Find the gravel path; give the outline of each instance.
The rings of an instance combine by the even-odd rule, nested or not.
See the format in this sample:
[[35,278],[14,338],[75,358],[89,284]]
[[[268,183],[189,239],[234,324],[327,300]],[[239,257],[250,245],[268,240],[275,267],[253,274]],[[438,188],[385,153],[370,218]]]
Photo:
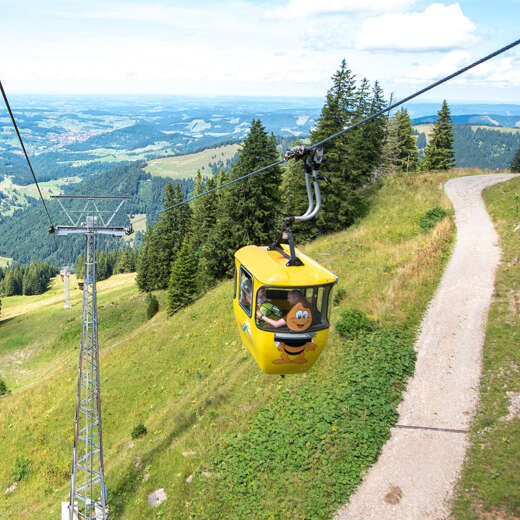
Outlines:
[[481,358],[489,307],[494,289],[495,274],[500,258],[498,239],[481,197],[482,188],[514,178],[512,174],[492,174],[452,179],[446,183],[445,190],[454,205],[457,230],[456,245],[441,282],[424,318],[415,348],[418,354],[414,377],[410,380],[399,410],[399,427],[395,427],[377,462],[369,471],[348,504],[337,513],[335,520],[395,520],[446,519],[450,512],[449,502],[463,462],[468,443],[467,432],[478,401]]

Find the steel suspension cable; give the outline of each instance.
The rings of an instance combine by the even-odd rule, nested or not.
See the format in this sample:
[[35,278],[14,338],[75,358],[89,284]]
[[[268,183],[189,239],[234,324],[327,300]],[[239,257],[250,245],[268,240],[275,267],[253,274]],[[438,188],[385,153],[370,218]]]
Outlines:
[[[335,133],[318,142],[312,144],[307,147],[308,150],[315,149],[348,132],[380,116],[434,88],[497,56],[515,47],[520,44],[520,39],[511,43],[466,66],[447,76],[412,94],[347,127]],[[263,167],[204,192],[180,202],[153,213],[152,215],[157,215],[189,203],[194,200],[210,194],[235,183],[243,180],[286,162],[286,159],[282,159]],[[147,216],[134,220],[134,224],[147,218]]]
[[345,128],[318,142],[311,145],[311,147],[318,147],[363,124],[389,111],[440,85],[489,60],[520,44],[520,39],[515,41],[484,57],[433,83],[428,86],[385,108],[350,126]]
[[49,221],[50,229],[55,229],[48,209],[35,174],[30,160],[24,144],[19,130],[3,86],[0,80],[0,90],[13,125],[17,135],[31,173],[37,188],[40,198],[42,202]]

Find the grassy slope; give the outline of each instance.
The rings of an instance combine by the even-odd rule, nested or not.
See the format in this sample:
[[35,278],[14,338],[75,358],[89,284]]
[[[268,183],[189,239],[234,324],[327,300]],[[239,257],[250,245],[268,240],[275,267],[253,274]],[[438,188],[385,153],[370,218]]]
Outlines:
[[494,298],[490,311],[484,352],[480,402],[471,432],[471,444],[453,507],[453,516],[459,520],[490,519],[511,519],[520,517],[520,417],[517,412],[516,418],[507,419],[511,395],[520,395],[520,330],[519,321],[520,299],[520,266],[519,255],[520,233],[513,233],[514,227],[520,223],[520,178],[486,189],[484,197],[500,238],[500,244],[503,250],[502,262],[497,274]]
[[[29,198],[39,198],[36,185],[32,184],[25,186],[21,186],[14,184],[10,178],[0,181],[0,191],[12,198],[0,204],[0,214],[6,216],[10,216],[14,213],[15,209],[26,207],[29,203]],[[44,198],[49,198],[49,196],[63,193],[63,187],[82,180],[78,177],[70,177],[67,182],[62,179],[38,183],[42,191]]]
[[[151,160],[144,170],[154,176],[166,177],[178,179],[183,178],[194,177],[199,169],[208,168],[209,163],[221,160],[225,162],[227,159],[231,159],[240,148],[240,144],[232,144],[215,148],[211,148],[197,153],[173,157]],[[203,171],[203,175],[207,175],[211,172],[207,171]]]
[[[219,465],[215,474],[215,462],[226,453],[226,439],[257,431],[269,410],[279,410],[270,423],[289,420],[293,410],[287,401],[293,394],[295,417],[311,405],[320,406],[322,382],[330,390],[339,365],[357,360],[358,344],[342,343],[336,333],[332,331],[329,345],[309,376],[276,378],[262,374],[239,343],[229,302],[233,291],[230,282],[223,283],[196,303],[167,320],[163,310],[149,322],[144,322],[143,297],[137,293],[127,274],[100,284],[100,331],[106,476],[112,506],[117,518],[207,518],[212,505],[222,501],[230,512],[221,518],[239,518],[235,511],[245,511],[243,518],[322,518],[348,496],[388,435],[388,423],[382,424],[377,442],[365,435],[371,453],[358,453],[348,469],[348,481],[335,480],[333,493],[327,486],[327,467],[340,464],[346,454],[356,452],[347,445],[325,452],[301,446],[300,452],[311,472],[280,473],[277,467],[245,479],[245,493],[236,492],[226,501],[226,465]],[[70,314],[60,309],[61,301],[1,322],[0,356],[29,352],[15,376],[1,372],[15,391],[0,402],[0,491],[12,483],[11,476],[17,454],[26,457],[32,462],[33,474],[10,495],[0,494],[0,517],[42,519],[57,517],[60,501],[66,499],[68,493],[77,354],[78,306]],[[454,229],[447,218],[430,233],[422,233],[416,222],[432,206],[449,204],[438,186],[449,176],[469,173],[460,171],[389,178],[375,197],[370,213],[350,230],[316,240],[304,249],[310,254],[323,259],[340,277],[340,285],[346,292],[346,298],[332,309],[332,323],[344,307],[358,306],[388,325],[414,332],[438,281]],[[270,491],[263,502],[256,504],[261,513],[247,513],[257,480]],[[146,501],[147,493],[163,487],[170,498],[151,512]],[[149,432],[132,447],[129,442],[131,429],[142,420]],[[367,377],[377,377],[379,358],[374,350]],[[335,407],[341,396],[327,391],[327,402]],[[307,514],[318,499],[324,514]],[[402,387],[401,382],[392,388],[394,408]],[[360,392],[354,378],[347,392]],[[24,335],[13,338],[22,323]],[[309,438],[312,442],[322,434],[317,430]],[[193,483],[186,484],[186,476],[194,474]],[[6,298],[5,307],[10,313],[11,300]],[[208,478],[201,474],[204,469],[213,473]],[[192,456],[183,457],[185,451],[197,452]],[[252,454],[244,447],[244,460]],[[55,344],[56,356],[50,352]]]

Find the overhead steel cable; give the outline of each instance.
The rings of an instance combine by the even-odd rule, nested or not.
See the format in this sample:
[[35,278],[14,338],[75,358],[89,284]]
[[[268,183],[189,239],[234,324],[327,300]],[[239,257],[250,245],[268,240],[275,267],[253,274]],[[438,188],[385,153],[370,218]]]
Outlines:
[[[305,147],[305,149],[309,151],[317,148],[340,136],[345,133],[354,129],[365,123],[370,121],[380,116],[434,88],[497,56],[511,49],[520,44],[520,39],[515,41],[474,62],[414,93],[345,128],[337,132],[318,142]],[[263,167],[204,192],[172,205],[152,214],[157,215],[189,203],[194,200],[210,194],[235,183],[243,180],[286,162],[286,159],[282,159]],[[135,219],[134,223],[144,220],[146,217]]]
[[318,147],[363,124],[389,111],[440,85],[489,60],[520,44],[520,39],[517,40],[498,50],[443,78],[397,102],[379,111],[356,123],[337,132],[318,142],[311,145],[312,148]]
[[48,218],[50,227],[50,231],[54,230],[54,226],[48,209],[39,185],[23,141],[11,108],[6,94],[1,81],[0,82],[0,88],[5,104],[14,127],[31,173],[35,183],[46,213]]
[[[186,204],[192,201],[215,192],[220,189],[228,186],[243,180],[257,174],[286,162],[285,159],[282,159],[277,161],[266,166],[260,168],[247,174],[222,184],[216,187],[175,204],[162,209],[162,210],[153,213],[153,215],[158,215],[162,213]],[[145,220],[146,216],[134,220],[132,224]]]

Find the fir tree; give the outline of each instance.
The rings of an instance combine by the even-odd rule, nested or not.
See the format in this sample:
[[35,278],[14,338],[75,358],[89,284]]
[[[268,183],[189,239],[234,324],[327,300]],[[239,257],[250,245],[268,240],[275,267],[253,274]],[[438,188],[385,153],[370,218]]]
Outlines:
[[520,172],[520,148],[519,148],[516,153],[511,163],[511,164],[510,168],[512,172]]
[[[282,211],[280,187],[282,172],[280,167],[274,167],[262,173],[230,186],[222,191],[218,204],[216,225],[209,235],[203,251],[205,263],[212,277],[218,278],[232,272],[234,252],[242,246],[249,244],[270,244],[279,232]],[[260,121],[253,119],[250,132],[245,140],[237,161],[232,170],[232,180],[261,167],[276,161],[278,156],[274,136],[269,137]]]
[[[191,232],[191,241],[192,249],[198,260],[202,255],[202,246],[206,240],[209,233],[215,225],[217,216],[217,207],[218,197],[217,193],[212,193],[195,200],[192,207]],[[213,176],[204,183],[201,173],[199,169],[195,182],[195,187],[194,194],[195,196],[215,188],[217,184],[216,180]]]
[[442,107],[438,113],[438,118],[434,124],[430,140],[424,151],[424,155],[422,164],[422,168],[426,170],[449,169],[455,165],[455,157],[453,149],[453,127],[449,108],[447,103],[444,99]]
[[[173,209],[162,212],[159,219],[150,236],[149,251],[150,273],[152,289],[163,289],[168,287],[172,263],[183,242],[184,238],[188,233],[190,228],[191,210],[190,206],[186,204]],[[175,187],[169,182],[165,189],[163,200],[163,207],[168,208],[184,201],[179,183]]]
[[152,291],[154,284],[154,279],[150,245],[152,238],[152,230],[151,228],[146,231],[144,236],[144,240],[140,250],[137,262],[136,274],[136,282],[140,290],[147,292]]
[[181,306],[188,304],[196,294],[197,290],[197,263],[192,251],[189,239],[186,238],[173,264],[170,278],[168,288],[167,311],[171,313]]
[[[385,119],[383,116],[374,119],[373,123],[365,128],[361,127],[343,134],[336,139],[326,144],[324,160],[320,170],[330,181],[322,185],[323,205],[317,219],[318,226],[323,231],[331,231],[343,229],[352,223],[363,210],[365,204],[360,189],[370,182],[375,168],[380,161]],[[372,97],[370,95],[368,82],[364,79],[357,89],[355,77],[343,60],[339,69],[332,78],[333,85],[329,90],[316,130],[312,132],[312,141],[317,142],[385,106],[381,88],[378,84],[374,85]]]
[[[364,124],[361,126],[362,134],[362,141],[360,144],[362,152],[361,158],[362,160],[362,168],[360,172],[365,183],[374,179],[376,169],[382,164],[383,147],[387,117],[382,113],[381,115]],[[383,91],[379,83],[376,81],[372,88],[369,107],[363,118],[381,111],[386,106],[386,102]]]
[[391,170],[404,171],[413,171],[417,168],[418,154],[416,143],[409,115],[406,109],[401,109],[391,118],[388,124],[387,137],[383,153],[387,168]]

